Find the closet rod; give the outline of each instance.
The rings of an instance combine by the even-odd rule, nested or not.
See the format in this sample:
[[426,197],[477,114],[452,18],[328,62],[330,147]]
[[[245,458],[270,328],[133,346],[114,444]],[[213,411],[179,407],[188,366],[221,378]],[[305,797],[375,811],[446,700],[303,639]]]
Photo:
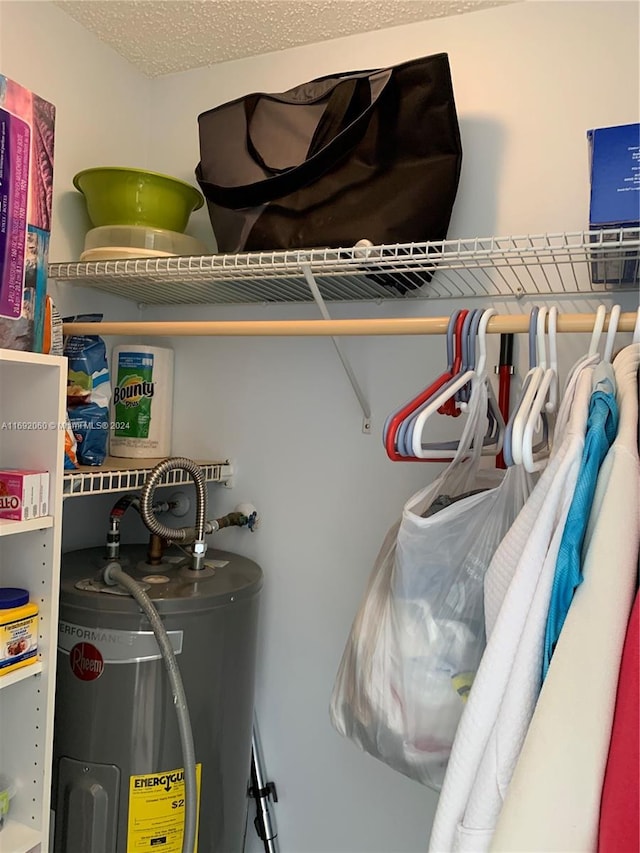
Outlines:
[[[65,323],[63,327],[64,334],[147,337],[153,336],[332,336],[425,335],[446,334],[449,317],[417,317],[412,318],[276,321],[161,321],[105,322],[91,323],[85,322]],[[527,333],[529,325],[529,314],[514,315],[495,315],[489,321],[487,331],[494,334],[509,333]],[[557,332],[589,332],[593,329],[596,315],[592,313],[574,314],[558,314],[557,323]],[[636,320],[636,313],[622,313],[619,319],[618,330],[624,332],[634,331]],[[605,330],[609,327],[606,317]]]

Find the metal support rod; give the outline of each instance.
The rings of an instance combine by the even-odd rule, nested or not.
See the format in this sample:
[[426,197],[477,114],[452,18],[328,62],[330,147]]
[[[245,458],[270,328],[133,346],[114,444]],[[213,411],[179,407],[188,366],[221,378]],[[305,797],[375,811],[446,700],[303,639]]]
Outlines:
[[275,784],[267,779],[256,715],[254,714],[252,741],[251,770],[251,783],[249,792],[256,802],[256,816],[254,823],[257,832],[263,843],[266,853],[279,853],[279,847],[277,839],[277,830],[275,818],[271,811],[270,799],[277,803],[277,792]]
[[[409,318],[326,320],[227,321],[184,321],[80,322],[63,324],[64,335],[110,335],[144,337],[163,336],[198,336],[203,337],[252,336],[378,336],[439,335],[446,334],[449,317],[419,317]],[[530,314],[496,315],[489,320],[487,332],[491,334],[512,333],[524,333],[528,331]],[[557,331],[561,333],[592,332],[596,315],[592,313],[575,314],[559,314],[557,320]],[[636,320],[636,312],[620,314],[618,332],[633,332]],[[605,330],[609,329],[606,319]]]
[[[371,411],[367,401],[351,366],[349,361],[336,337],[331,336],[332,341],[356,396],[362,410],[365,421],[369,422],[371,418]],[[302,271],[316,303],[325,321],[330,322],[331,318],[325,304],[310,267],[308,264],[301,264]]]

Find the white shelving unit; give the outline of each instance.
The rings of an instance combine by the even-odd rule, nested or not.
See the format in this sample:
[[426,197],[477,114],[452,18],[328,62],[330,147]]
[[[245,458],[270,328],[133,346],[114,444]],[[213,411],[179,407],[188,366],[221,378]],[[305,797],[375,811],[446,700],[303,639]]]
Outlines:
[[8,467],[41,468],[50,472],[49,516],[21,522],[3,521],[0,525],[0,585],[27,588],[39,608],[39,659],[37,663],[0,677],[0,768],[15,780],[17,791],[11,803],[9,820],[0,834],[0,853],[26,853],[36,848],[45,853],[48,849],[48,836],[52,756],[60,553],[61,549],[63,431],[56,426],[65,420],[66,359],[0,349],[0,465]]
[[242,254],[100,261],[89,263],[56,263],[49,266],[49,275],[53,279],[109,292],[145,304],[192,304],[282,302],[309,302],[313,297],[301,268],[306,265],[315,279],[322,298],[327,301],[344,301],[434,297],[511,296],[599,292],[637,287],[640,252],[640,233],[637,228],[551,234],[463,239],[355,248],[260,252]]
[[[0,466],[44,469],[50,472],[49,516],[24,521],[0,520],[0,585],[27,588],[39,608],[39,661],[0,677],[0,769],[16,782],[17,792],[12,800],[9,818],[0,834],[0,853],[26,853],[33,850],[48,853],[53,736],[62,509],[63,497],[93,495],[139,489],[158,460],[108,459],[104,466],[63,473],[64,431],[56,427],[65,422],[67,359],[0,349]],[[231,462],[199,461],[207,481],[230,484],[232,475]],[[192,482],[184,471],[169,471],[161,485],[180,485]]]

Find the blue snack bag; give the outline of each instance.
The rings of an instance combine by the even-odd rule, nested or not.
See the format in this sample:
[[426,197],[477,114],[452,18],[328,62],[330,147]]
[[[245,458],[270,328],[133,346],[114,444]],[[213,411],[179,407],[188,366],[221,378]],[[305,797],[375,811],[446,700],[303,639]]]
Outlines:
[[[67,397],[67,411],[77,443],[77,459],[80,464],[97,466],[102,464],[107,454],[109,427],[109,406],[111,395],[110,377],[105,342],[97,335],[72,335],[66,337],[64,343],[64,354],[68,360]],[[65,323],[78,322],[99,322],[102,318],[103,314],[89,314],[63,318]]]
[[108,417],[108,409],[93,403],[67,410],[72,430],[77,443],[77,453],[78,461],[83,465],[98,466],[103,464],[106,456],[109,424]]

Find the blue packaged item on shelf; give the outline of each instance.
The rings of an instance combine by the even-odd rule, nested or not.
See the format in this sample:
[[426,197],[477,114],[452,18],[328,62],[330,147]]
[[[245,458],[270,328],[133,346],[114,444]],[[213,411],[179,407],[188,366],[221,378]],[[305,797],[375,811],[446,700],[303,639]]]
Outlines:
[[[109,407],[111,395],[110,377],[105,342],[97,335],[70,335],[64,340],[64,354],[68,360],[67,393],[67,413],[77,444],[77,461],[82,465],[100,466],[106,458],[109,434]],[[100,322],[102,314],[89,314],[65,318],[64,323],[81,322]]]
[[107,454],[107,447],[109,427],[108,414],[109,410],[95,403],[91,403],[67,410],[72,430],[77,443],[77,453],[78,461],[83,465],[98,466],[103,464]]
[[589,130],[587,134],[590,146],[591,178],[590,219],[591,228],[610,228],[640,225],[640,123]]
[[593,283],[604,283],[616,288],[638,284],[640,267],[636,250],[627,252],[619,244],[626,239],[638,239],[640,235],[640,123],[588,130],[591,187],[589,223],[590,230],[602,230],[607,232],[592,238],[593,242],[618,244],[615,248],[593,249],[592,278]]

